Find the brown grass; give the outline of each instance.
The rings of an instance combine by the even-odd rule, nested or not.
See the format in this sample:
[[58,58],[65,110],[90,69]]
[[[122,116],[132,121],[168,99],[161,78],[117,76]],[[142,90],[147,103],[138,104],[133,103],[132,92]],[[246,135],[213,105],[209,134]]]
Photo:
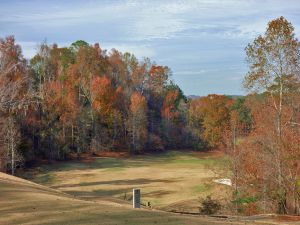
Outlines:
[[[203,153],[187,151],[183,152],[171,151],[163,154],[149,155],[143,155],[131,157],[123,153],[116,154],[116,153],[103,152],[96,156],[92,157],[87,155],[82,157],[81,161],[76,161],[52,164],[41,168],[42,173],[32,173],[31,179],[34,181],[76,196],[81,198],[90,199],[108,198],[119,199],[130,199],[132,188],[141,188],[142,196],[142,200],[144,204],[151,203],[152,207],[159,209],[164,209],[170,211],[174,209],[186,208],[191,212],[198,212],[199,204],[199,197],[203,198],[210,194],[219,199],[226,197],[230,188],[213,182],[213,179],[222,178],[226,172],[223,164],[227,162],[222,152],[213,152]],[[222,194],[220,197],[220,190],[222,190]]]
[[95,224],[111,225],[113,224],[124,225],[137,225],[144,224],[151,225],[158,224],[183,225],[232,224],[245,224],[238,222],[233,222],[226,220],[195,216],[180,215],[153,210],[140,209],[134,210],[128,205],[121,202],[115,203],[104,199],[96,201],[90,201],[78,199],[68,194],[27,181],[0,173],[0,224],[6,225],[27,224]]

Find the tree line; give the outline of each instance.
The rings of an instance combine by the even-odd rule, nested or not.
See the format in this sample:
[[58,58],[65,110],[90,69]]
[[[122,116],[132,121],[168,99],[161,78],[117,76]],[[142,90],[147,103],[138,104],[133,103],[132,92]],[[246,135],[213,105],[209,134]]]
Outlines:
[[68,47],[59,47],[55,44],[49,45],[43,42],[39,47],[38,52],[29,60],[24,59],[20,46],[16,44],[13,35],[0,40],[1,100],[0,104],[1,114],[1,130],[2,134],[1,145],[1,169],[14,173],[14,168],[39,159],[58,160],[65,160],[71,155],[79,158],[82,152],[96,153],[100,151],[127,151],[133,154],[138,154],[146,152],[155,152],[173,148],[179,149],[190,148],[204,149],[222,147],[226,146],[222,134],[230,116],[232,99],[222,95],[211,95],[194,100],[186,98],[181,89],[171,80],[171,71],[168,67],[158,65],[147,58],[139,61],[135,56],[129,53],[122,53],[114,49],[109,52],[101,49],[99,44],[91,45],[84,41],[80,40],[73,43]]
[[43,43],[34,57],[26,61],[22,55],[20,46],[16,44],[13,35],[0,40],[1,106],[2,137],[1,144],[1,169],[13,170],[22,159],[26,162],[39,158],[54,159],[58,160],[67,158],[69,153],[74,153],[79,156],[84,151],[94,152],[106,150],[127,150],[133,153],[141,153],[145,151],[158,151],[172,147],[181,148],[189,146],[185,138],[188,134],[187,130],[183,129],[187,123],[185,113],[187,106],[187,100],[180,89],[170,78],[171,72],[168,67],[157,65],[149,59],[139,60],[133,55],[129,53],[124,54],[114,49],[109,52],[100,48],[99,44],[90,45],[82,40],[74,42],[71,46],[60,48],[56,44],[50,45]]
[[147,58],[139,61],[133,54],[120,52],[113,48],[110,52],[102,49],[98,43],[91,45],[81,39],[66,47],[59,47],[55,44],[42,43],[35,56],[28,60],[23,57],[21,49],[12,35],[0,40],[0,169],[14,174],[15,168],[38,159],[61,160],[74,156],[79,158],[82,152],[96,153],[100,151],[127,151],[133,154],[162,151],[166,149],[222,149],[230,156],[234,191],[233,200],[236,212],[252,213],[261,212],[300,213],[300,63],[300,43],[295,37],[293,26],[285,18],[281,17],[270,22],[265,33],[259,36],[245,48],[249,72],[245,77],[243,85],[249,92],[247,96],[239,97],[212,94],[194,99],[187,98],[182,91],[172,80],[169,67],[159,65]]

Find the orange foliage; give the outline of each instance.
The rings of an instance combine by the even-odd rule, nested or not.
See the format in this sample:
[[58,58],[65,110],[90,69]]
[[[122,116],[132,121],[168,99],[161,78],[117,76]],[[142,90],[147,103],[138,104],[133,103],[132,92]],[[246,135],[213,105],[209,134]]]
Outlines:
[[225,144],[223,138],[223,134],[229,125],[230,119],[230,112],[229,108],[232,103],[232,100],[223,95],[217,95],[213,94],[192,101],[190,109],[190,117],[195,118],[194,121],[197,123],[201,123],[201,126],[204,130],[202,134],[202,138],[212,147],[217,147]]
[[149,79],[148,81],[149,89],[156,93],[161,93],[162,90],[168,78],[168,68],[166,67],[153,65],[150,70],[149,73]]
[[135,92],[131,95],[131,99],[130,110],[132,113],[137,113],[142,109],[146,108],[146,102],[145,97],[138,93],[139,92]]
[[44,87],[45,104],[50,110],[58,115],[61,121],[65,123],[69,120],[73,120],[76,116],[77,109],[76,94],[72,88],[69,84],[62,84],[61,82],[57,81],[53,81],[46,83]]
[[[92,106],[94,110],[95,110],[102,115],[106,116],[112,113],[113,108],[115,100],[116,100],[116,93],[113,88],[111,82],[111,80],[107,77],[105,76],[101,77],[97,76],[93,78],[92,83],[91,91],[92,101]],[[119,88],[118,92],[122,91]]]
[[169,90],[164,100],[163,105],[161,111],[161,115],[168,120],[174,119],[178,117],[179,115],[179,113],[176,108],[176,99],[177,99],[179,95],[179,91],[177,90]]

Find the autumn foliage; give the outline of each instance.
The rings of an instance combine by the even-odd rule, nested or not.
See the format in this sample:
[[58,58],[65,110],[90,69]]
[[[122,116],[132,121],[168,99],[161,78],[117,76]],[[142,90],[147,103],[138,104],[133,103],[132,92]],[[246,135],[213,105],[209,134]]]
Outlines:
[[[179,87],[173,84],[169,78],[171,73],[169,67],[157,65],[149,59],[139,60],[133,55],[129,53],[122,53],[113,48],[110,52],[101,49],[98,43],[91,45],[84,41],[80,40],[73,43],[68,47],[60,47],[56,44],[50,45],[46,43],[41,44],[37,53],[29,62],[22,58],[20,46],[16,45],[12,36],[1,40],[1,74],[0,85],[12,87],[2,90],[8,90],[2,93],[1,98],[12,102],[10,106],[6,101],[0,105],[3,109],[3,113],[12,112],[9,116],[16,122],[16,129],[22,130],[21,142],[16,145],[16,152],[24,152],[23,157],[28,162],[36,158],[57,159],[66,159],[70,153],[76,153],[79,158],[81,152],[113,151],[121,149],[136,153],[155,150],[161,151],[169,146],[172,140],[182,140],[178,136],[188,134],[188,130],[179,133],[180,129],[185,126],[186,120],[182,119],[179,123],[179,117],[185,118],[185,112],[180,112],[179,102],[182,98],[185,105],[187,102]],[[17,107],[23,107],[22,101],[26,102],[26,109],[22,110],[22,116],[18,116],[12,111]],[[175,133],[162,128],[166,118]],[[177,147],[181,147],[181,141],[177,141]],[[28,83],[23,82],[23,78],[28,79]],[[5,167],[9,164],[6,160]],[[25,94],[30,91],[30,95]]]
[[233,155],[235,171],[234,171],[237,200],[251,196],[256,200],[254,202],[257,208],[264,212],[276,212],[284,214],[300,214],[300,191],[299,186],[300,172],[299,167],[300,147],[299,143],[300,137],[299,121],[300,117],[299,111],[300,83],[300,45],[293,32],[294,28],[285,18],[281,17],[270,22],[264,35],[259,36],[250,44],[246,47],[247,59],[249,66],[249,71],[244,81],[244,85],[247,89],[257,93],[248,97],[247,104],[250,109],[253,120],[253,126],[247,138],[235,144]]
[[95,154],[99,151],[127,151],[134,155],[174,148],[178,149],[209,150],[219,149],[227,153],[231,160],[233,191],[232,203],[235,213],[251,214],[273,212],[295,214],[300,214],[300,43],[295,37],[293,26],[283,16],[270,22],[264,34],[257,37],[245,48],[249,70],[242,84],[250,94],[246,96],[229,96],[213,94],[193,99],[186,98],[182,91],[171,79],[171,71],[167,66],[158,65],[147,58],[139,60],[131,53],[122,53],[115,49],[106,52],[98,43],[92,45],[82,40],[78,40],[67,47],[60,47],[56,44],[42,43],[35,56],[28,61],[22,55],[21,47],[16,44],[13,35],[0,40],[0,169],[14,174],[15,168],[20,167],[39,159],[62,160],[74,155],[80,158],[81,153],[86,152]]
[[230,117],[230,107],[233,101],[229,98],[223,95],[208,95],[207,97],[203,97],[192,101],[191,104],[189,113],[191,125],[202,129],[202,132],[198,135],[205,141],[209,147],[215,148],[220,147],[224,147],[226,143],[225,144],[224,134],[226,130],[229,125]]
[[112,113],[113,107],[116,99],[116,94],[111,84],[111,82],[109,78],[105,76],[101,77],[97,76],[92,81],[91,94],[92,104],[92,108],[102,116],[104,117]]

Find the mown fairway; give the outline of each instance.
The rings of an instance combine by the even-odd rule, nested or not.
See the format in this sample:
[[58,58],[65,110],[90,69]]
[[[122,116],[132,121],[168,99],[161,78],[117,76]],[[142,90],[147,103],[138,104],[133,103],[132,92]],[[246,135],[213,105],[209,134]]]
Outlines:
[[85,225],[90,224],[113,225],[138,225],[142,224],[153,225],[159,224],[178,225],[199,225],[216,224],[220,225],[225,224],[245,224],[238,222],[233,223],[229,220],[225,220],[196,216],[184,215],[180,215],[158,211],[141,209],[133,210],[129,205],[123,204],[119,204],[104,200],[94,201],[81,200],[59,191],[49,188],[21,179],[0,173],[0,225],[10,225],[25,224],[29,225],[51,224],[55,225],[68,224],[80,224]]
[[97,157],[87,160],[76,162],[63,162],[41,167],[37,174],[28,173],[25,175],[33,181],[81,198],[94,200],[101,199],[109,199],[117,202],[125,199],[130,203],[131,194],[132,188],[140,188],[142,195],[142,203],[146,204],[150,202],[152,207],[159,209],[194,212],[198,212],[199,202],[199,197],[203,197],[210,195],[223,201],[230,190],[230,188],[223,185],[214,183],[213,179],[226,177],[228,163],[226,157],[219,153],[210,153],[188,152],[171,151],[166,153],[154,155],[145,155],[123,158]]
[[[25,174],[37,182],[54,188],[43,186],[15,177],[0,173],[0,224],[10,225],[21,224],[89,224],[114,225],[136,225],[145,224],[149,225],[162,224],[174,225],[245,224],[281,224],[271,219],[258,220],[254,218],[236,218],[220,219],[197,215],[182,215],[150,209],[132,209],[129,201],[122,199],[127,192],[127,199],[133,187],[140,187],[142,191],[142,202],[151,201],[154,207],[166,210],[195,211],[199,205],[197,198],[212,193],[216,198],[223,199],[230,193],[230,188],[211,182],[218,175],[214,173],[214,168],[226,174],[226,159],[222,155],[193,153],[170,152],[159,156],[142,156],[131,158],[98,158],[84,162],[67,162],[45,166]],[[294,221],[282,224],[299,224]]]

